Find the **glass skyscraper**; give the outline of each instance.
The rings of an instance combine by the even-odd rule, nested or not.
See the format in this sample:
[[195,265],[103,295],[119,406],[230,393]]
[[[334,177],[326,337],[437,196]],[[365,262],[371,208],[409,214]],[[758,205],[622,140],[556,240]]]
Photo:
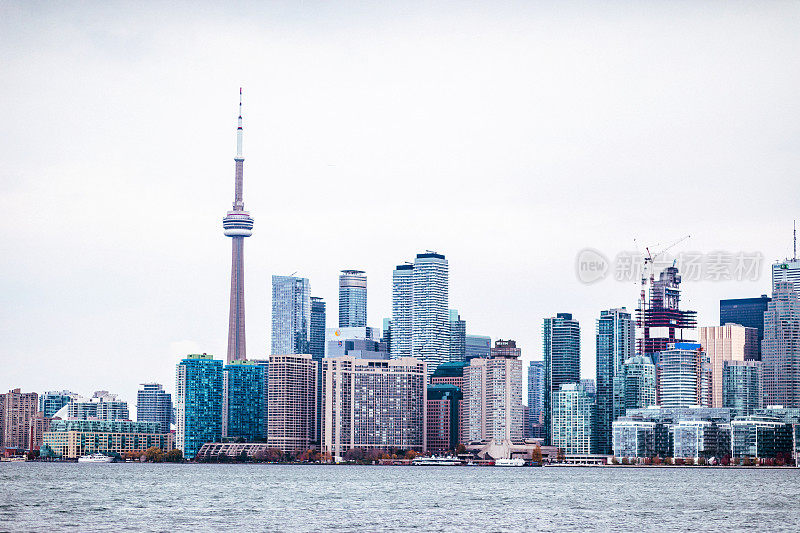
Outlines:
[[800,260],[795,258],[793,259],[788,259],[785,261],[780,261],[772,265],[772,288],[774,294],[778,287],[778,283],[785,282],[791,283],[796,286],[800,286]]
[[[311,316],[310,339],[310,352],[312,359],[317,362],[317,395],[316,399],[315,432],[314,441],[319,441],[321,432],[320,419],[322,415],[321,394],[322,396],[322,360],[325,356],[326,328],[326,305],[323,299],[319,297],[311,297]],[[366,284],[364,290],[364,299],[366,302]],[[340,311],[340,321],[341,319],[341,309]]]
[[489,336],[473,335],[465,335],[465,361],[468,361],[474,358],[487,358],[490,356],[491,346],[491,339]]
[[571,313],[558,313],[556,317],[544,318],[543,348],[545,367],[544,419],[545,429],[545,444],[550,445],[552,433],[552,397],[554,393],[559,391],[562,384],[578,384],[580,380],[580,329],[579,322],[573,319]]
[[528,396],[529,418],[528,437],[533,438],[543,438],[544,410],[545,366],[544,361],[530,361],[528,369]]
[[272,276],[272,339],[271,354],[275,355],[294,354],[310,354],[310,332],[311,316],[310,285],[308,279],[289,276]]
[[635,325],[629,312],[624,307],[602,311],[597,321],[596,346],[596,406],[597,410],[593,434],[595,453],[604,454],[612,454],[612,424],[619,409],[615,409],[614,402],[614,381],[616,377],[622,370],[623,363],[634,355],[635,343]]
[[185,458],[192,459],[205,442],[217,442],[221,439],[222,431],[223,385],[223,362],[215,359],[209,354],[190,354],[177,365],[176,390],[177,415],[176,420],[176,447],[182,451]]
[[762,355],[764,379],[764,393],[766,405],[781,405],[788,408],[800,407],[800,295],[795,291],[792,283],[778,282],[764,319],[764,338],[762,344]]
[[752,415],[763,406],[763,384],[762,361],[724,361],[722,372],[722,407],[731,409],[731,417]]
[[438,365],[449,360],[450,354],[450,332],[448,306],[448,263],[444,255],[433,252],[417,254],[414,265],[405,264],[397,266],[393,275],[392,357],[412,356],[420,358],[426,362],[429,375],[433,373]]
[[267,368],[253,361],[233,361],[224,367],[223,374],[222,437],[237,438],[242,438],[246,441],[253,442],[263,438],[263,418],[264,408],[262,404],[264,396],[263,388],[265,384],[264,373]]
[[451,309],[449,312],[449,361],[464,361],[466,350],[466,322],[462,320],[457,310]]
[[758,333],[756,359],[761,361],[761,345],[764,335],[764,313],[767,309],[768,304],[772,299],[766,295],[763,295],[759,298],[754,298],[732,299],[720,300],[720,327],[729,324],[738,324],[743,326],[757,329]]
[[171,423],[173,420],[173,409],[172,396],[163,390],[163,386],[158,383],[142,383],[142,389],[137,392],[137,421],[142,422],[158,422],[161,433],[169,433]]
[[365,327],[367,324],[367,277],[363,271],[355,270],[342,270],[339,279],[339,328],[352,327]]
[[624,362],[621,371],[615,376],[614,391],[615,396],[614,405],[614,419],[625,416],[628,409],[641,409],[656,405],[656,369],[649,356],[635,355]]

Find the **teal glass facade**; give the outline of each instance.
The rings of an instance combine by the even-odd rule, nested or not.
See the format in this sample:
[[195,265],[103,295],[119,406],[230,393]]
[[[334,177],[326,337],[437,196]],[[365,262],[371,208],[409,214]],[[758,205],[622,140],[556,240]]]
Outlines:
[[247,361],[232,362],[224,367],[223,384],[224,388],[223,411],[223,437],[234,438],[242,438],[249,442],[253,442],[263,438],[263,422],[262,418],[265,410],[262,404],[265,396],[264,391],[266,367]]
[[177,365],[177,381],[176,385],[177,417],[176,446],[182,450],[185,458],[192,459],[203,444],[207,442],[217,442],[221,439],[222,431],[223,385],[223,361],[213,359],[214,356],[193,354],[188,356]]

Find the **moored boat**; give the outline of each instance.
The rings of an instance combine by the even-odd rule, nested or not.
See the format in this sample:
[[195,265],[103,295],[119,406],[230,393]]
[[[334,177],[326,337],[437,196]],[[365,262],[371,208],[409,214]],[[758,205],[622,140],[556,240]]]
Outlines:
[[456,457],[442,457],[433,456],[429,457],[418,457],[413,459],[411,463],[412,466],[458,466],[463,464],[462,460]]
[[99,453],[91,453],[93,454],[83,456],[77,459],[79,463],[108,463],[112,462],[115,458]]
[[495,466],[508,467],[520,467],[524,466],[525,462],[523,458],[512,458],[510,459],[497,459],[494,464]]

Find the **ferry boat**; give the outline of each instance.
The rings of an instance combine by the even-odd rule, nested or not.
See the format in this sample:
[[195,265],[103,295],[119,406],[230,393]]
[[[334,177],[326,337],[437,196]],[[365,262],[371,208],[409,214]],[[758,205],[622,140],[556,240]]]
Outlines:
[[495,466],[504,467],[522,467],[525,463],[524,459],[520,458],[512,458],[510,459],[497,459],[494,464]]
[[411,463],[412,466],[459,466],[463,464],[459,458],[455,457],[442,457],[433,456],[429,457],[418,457],[413,459]]
[[83,456],[77,459],[79,463],[108,463],[113,462],[114,458],[100,453],[95,453]]

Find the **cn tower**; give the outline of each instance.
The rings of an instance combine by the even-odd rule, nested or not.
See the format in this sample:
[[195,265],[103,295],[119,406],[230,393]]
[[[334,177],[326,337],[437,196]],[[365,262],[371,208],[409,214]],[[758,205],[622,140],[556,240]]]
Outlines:
[[242,143],[243,139],[242,118],[242,90],[240,87],[240,97],[237,136],[237,150],[235,159],[235,196],[232,209],[223,219],[224,235],[232,238],[232,261],[227,362],[246,359],[244,288],[243,242],[245,237],[251,236],[254,223],[248,212],[244,210],[243,195],[243,166]]

